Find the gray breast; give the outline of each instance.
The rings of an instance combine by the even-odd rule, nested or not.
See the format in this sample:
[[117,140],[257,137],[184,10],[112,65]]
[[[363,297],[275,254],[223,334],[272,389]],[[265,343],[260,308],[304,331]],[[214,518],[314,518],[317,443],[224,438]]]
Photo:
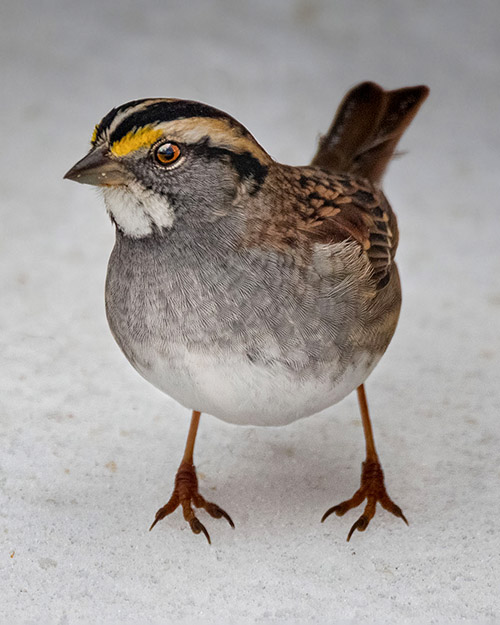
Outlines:
[[222,358],[237,354],[256,364],[285,367],[309,375],[329,364],[342,369],[352,358],[353,351],[365,348],[370,339],[365,329],[369,320],[362,292],[363,284],[355,282],[337,253],[337,271],[329,273],[322,268],[326,261],[323,249],[315,263],[306,267],[293,262],[292,257],[258,249],[243,250],[228,237],[211,239],[208,225],[197,239],[172,230],[164,237],[159,235],[141,239],[132,239],[119,234],[109,262],[106,286],[106,307],[109,324],[116,340],[131,363],[140,369],[148,364],[136,362],[151,350],[166,357],[174,356],[174,346],[182,345],[188,349]]

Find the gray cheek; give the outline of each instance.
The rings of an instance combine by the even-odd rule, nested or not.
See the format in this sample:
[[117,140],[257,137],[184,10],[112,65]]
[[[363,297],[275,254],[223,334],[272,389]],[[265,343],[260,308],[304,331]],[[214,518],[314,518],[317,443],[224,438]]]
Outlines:
[[223,205],[234,198],[237,186],[237,178],[236,174],[230,165],[217,159],[197,159],[188,156],[180,166],[171,170],[165,169],[163,171],[152,164],[141,172],[137,172],[138,177],[142,175],[145,185],[158,193],[168,197],[173,206],[180,211],[184,209],[191,204],[197,207],[209,206],[213,207]]

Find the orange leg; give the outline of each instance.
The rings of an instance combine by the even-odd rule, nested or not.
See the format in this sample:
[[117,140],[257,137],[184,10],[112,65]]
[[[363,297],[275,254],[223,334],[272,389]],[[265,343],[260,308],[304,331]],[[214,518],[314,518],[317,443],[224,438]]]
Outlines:
[[361,485],[352,498],[328,509],[322,518],[322,522],[333,513],[342,516],[349,510],[359,506],[366,498],[367,502],[363,513],[353,525],[350,530],[347,538],[348,542],[355,530],[364,531],[375,514],[377,501],[384,508],[401,519],[408,525],[408,522],[400,508],[390,498],[385,489],[383,472],[376,451],[365,392],[363,384],[357,388],[358,399],[366,443],[366,459],[362,464]]
[[195,534],[203,533],[211,544],[210,537],[205,527],[196,516],[192,508],[192,504],[199,508],[203,508],[214,518],[225,518],[234,529],[234,524],[229,515],[217,505],[207,501],[198,493],[198,484],[195,467],[193,463],[193,454],[195,441],[201,413],[193,410],[191,422],[183,458],[176,474],[174,490],[169,500],[156,514],[155,519],[151,526],[150,530],[162,519],[176,510],[179,505],[182,507],[184,519],[189,523],[192,530]]

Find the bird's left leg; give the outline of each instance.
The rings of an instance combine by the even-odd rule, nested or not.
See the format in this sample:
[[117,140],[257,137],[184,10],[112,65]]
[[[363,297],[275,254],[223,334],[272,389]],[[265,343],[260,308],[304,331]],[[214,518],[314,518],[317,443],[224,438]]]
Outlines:
[[342,516],[349,510],[359,506],[366,498],[367,502],[363,513],[353,525],[350,530],[347,538],[348,542],[355,530],[364,531],[375,514],[377,501],[384,508],[401,519],[408,525],[407,521],[400,507],[391,500],[386,491],[384,483],[384,475],[376,451],[365,392],[363,383],[357,389],[358,398],[366,444],[366,458],[362,465],[361,483],[360,487],[350,499],[328,509],[322,518],[322,522],[333,513]]

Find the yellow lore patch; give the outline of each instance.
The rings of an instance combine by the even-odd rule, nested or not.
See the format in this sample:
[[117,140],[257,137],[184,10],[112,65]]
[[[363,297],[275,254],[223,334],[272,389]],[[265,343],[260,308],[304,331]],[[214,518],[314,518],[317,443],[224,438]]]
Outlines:
[[97,137],[97,134],[99,125],[97,124],[96,124],[93,131],[91,139],[91,144],[94,145],[96,141]]
[[112,153],[117,156],[124,156],[135,150],[145,147],[149,147],[163,135],[163,131],[150,125],[139,128],[136,130],[132,130],[119,140],[114,142],[111,147]]

